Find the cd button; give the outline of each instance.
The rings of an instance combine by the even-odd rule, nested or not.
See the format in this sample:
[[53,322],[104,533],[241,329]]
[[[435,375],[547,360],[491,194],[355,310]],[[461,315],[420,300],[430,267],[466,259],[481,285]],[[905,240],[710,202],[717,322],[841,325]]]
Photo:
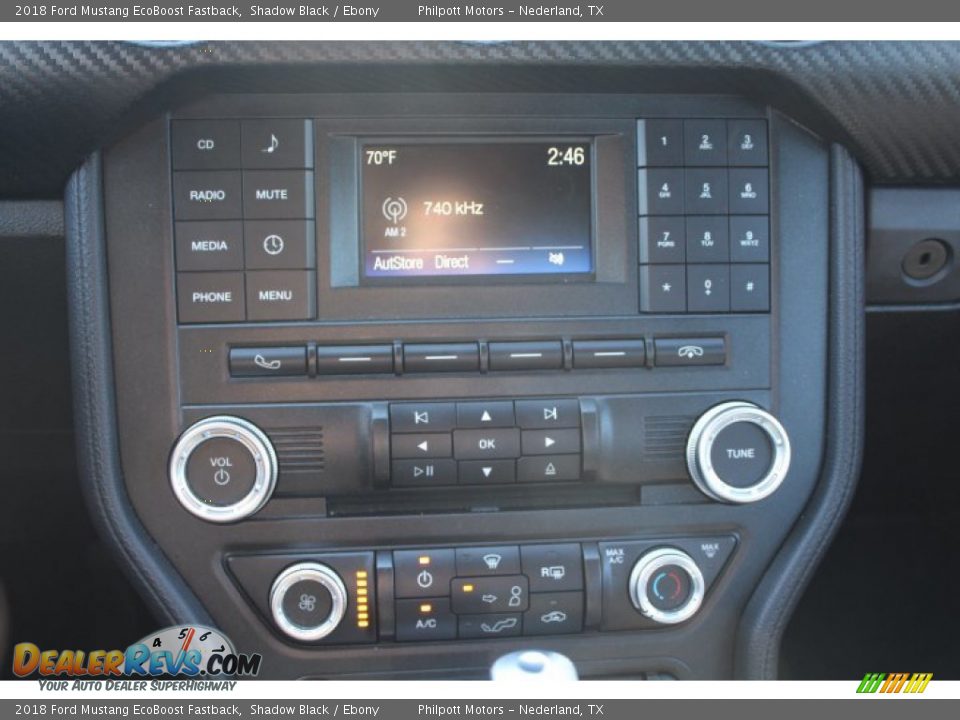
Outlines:
[[240,126],[237,121],[205,120],[176,120],[171,123],[172,164],[174,169],[181,170],[232,169],[240,167]]
[[393,552],[395,593],[397,598],[420,597],[441,597],[450,595],[450,583],[455,574],[455,557],[453,549],[429,549],[425,550],[403,550]]
[[450,457],[452,453],[451,438],[450,434],[432,433],[417,433],[415,434],[395,434],[391,436],[391,456],[398,459],[441,458]]
[[514,483],[516,479],[516,472],[514,460],[485,460],[463,461],[459,462],[459,484],[488,485]]
[[530,579],[530,592],[543,592],[581,590],[583,585],[582,552],[579,543],[564,544],[521,546],[521,562],[524,575]]
[[574,455],[546,455],[522,457],[517,461],[517,473],[519,482],[550,482],[579,481],[581,473],[581,457],[578,453]]
[[307,168],[313,167],[313,137],[311,121],[298,119],[269,119],[267,120],[248,120],[242,122],[242,154],[244,169]]
[[552,429],[550,430],[523,430],[522,435],[522,452],[523,456],[535,455],[579,453],[581,444],[580,429]]
[[457,618],[450,610],[450,601],[446,598],[434,598],[427,600],[396,600],[396,639],[401,642],[414,641],[430,641],[455,639],[457,634]]
[[293,347],[231,348],[229,356],[229,364],[231,376],[238,377],[304,376],[307,372],[306,361],[306,347]]
[[454,403],[403,403],[390,405],[390,413],[391,431],[396,432],[440,432],[452,431],[456,423],[456,412]]
[[520,454],[520,431],[514,427],[509,429],[471,430],[455,430],[454,435],[454,442],[455,458],[462,460],[509,458],[517,458]]
[[492,342],[488,345],[490,369],[495,371],[518,370],[557,370],[563,368],[563,351],[562,344],[558,341],[553,342]]
[[515,426],[514,406],[512,401],[491,401],[489,402],[479,402],[457,403],[457,425],[461,428],[509,427]]

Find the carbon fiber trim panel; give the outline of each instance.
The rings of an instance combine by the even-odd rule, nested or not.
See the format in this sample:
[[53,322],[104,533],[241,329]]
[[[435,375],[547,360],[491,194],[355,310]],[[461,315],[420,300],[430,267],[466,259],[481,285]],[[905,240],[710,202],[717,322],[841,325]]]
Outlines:
[[91,150],[106,143],[149,114],[207,93],[230,91],[395,91],[703,92],[744,94],[771,103],[828,138],[848,145],[876,183],[946,183],[960,180],[960,43],[829,43],[783,44],[732,42],[528,42],[493,44],[454,42],[221,42],[173,47],[147,47],[115,42],[3,42],[0,51],[0,197],[53,197],[61,195],[67,176]]

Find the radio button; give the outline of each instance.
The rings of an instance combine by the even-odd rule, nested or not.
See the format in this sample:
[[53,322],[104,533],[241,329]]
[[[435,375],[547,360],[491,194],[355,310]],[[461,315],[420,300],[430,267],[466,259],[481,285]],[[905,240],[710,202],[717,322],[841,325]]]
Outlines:
[[211,120],[178,120],[171,123],[172,165],[174,169],[183,170],[231,169],[240,167],[240,124],[235,121]]
[[252,321],[288,321],[312,319],[315,314],[314,301],[315,273],[311,271],[255,271],[246,273],[247,320]]
[[655,365],[659,367],[678,366],[724,365],[726,361],[726,346],[724,338],[658,338],[654,339],[655,355]]
[[[380,374],[393,373],[393,347],[389,345],[361,345],[357,346],[317,346],[316,351],[317,375],[370,374]],[[416,429],[426,429],[422,427]]]
[[515,426],[514,406],[512,401],[492,401],[482,402],[457,403],[457,426],[461,428],[509,427]]
[[434,598],[427,600],[396,600],[396,627],[395,634],[396,640],[402,642],[415,641],[455,640],[457,633],[457,617],[450,611],[450,600],[446,598]]
[[583,585],[582,551],[579,542],[568,544],[538,545],[521,546],[521,563],[524,575],[529,578],[531,592],[547,592],[581,590]]
[[424,550],[399,550],[393,552],[395,593],[397,598],[449,597],[450,593],[450,584],[455,574],[455,557],[453,549],[428,549]]
[[686,213],[695,215],[702,214],[710,215],[719,214],[726,214],[728,210],[728,178],[726,169],[702,168],[686,169],[684,182],[686,191],[685,202]]
[[653,168],[638,170],[638,197],[639,215],[684,215],[684,170],[676,168]]
[[492,342],[488,345],[490,369],[496,371],[523,370],[558,370],[563,368],[563,347],[559,340],[549,342]]
[[269,171],[243,171],[243,216],[247,219],[308,219],[314,217],[313,171]]
[[241,322],[245,321],[244,286],[243,273],[177,273],[177,289],[179,321],[183,323],[210,323]]
[[769,287],[769,267],[765,264],[731,265],[731,311],[736,312],[768,312],[770,308]]
[[520,427],[526,429],[567,428],[580,427],[580,410],[579,399],[549,399],[519,400],[515,402],[517,422]]
[[640,218],[640,260],[641,264],[652,263],[683,263],[685,259],[685,225],[683,216],[653,216]]
[[241,221],[196,221],[194,222],[177,222],[175,226],[176,246],[176,266],[179,271],[219,271],[242,270],[244,266],[243,251],[243,233]]
[[417,433],[415,434],[395,434],[391,436],[391,456],[396,459],[445,458],[451,457],[452,453],[451,436],[447,434],[433,433]]
[[573,341],[573,363],[575,369],[609,368],[622,368],[641,367],[645,366],[646,352],[644,340],[607,340]]
[[766,168],[732,168],[729,172],[730,196],[729,208],[731,213],[738,214],[751,214],[766,215],[769,211],[769,199],[768,176]]
[[730,253],[732,262],[768,262],[770,246],[769,239],[768,216],[730,216],[729,221],[731,249]]
[[507,612],[522,612],[528,608],[528,579],[522,575],[513,576],[459,577],[452,582],[451,603],[454,612],[458,614],[481,614]]
[[445,432],[452,431],[456,424],[456,409],[454,403],[405,403],[390,405],[390,420],[392,432]]
[[243,168],[250,169],[313,168],[313,137],[311,121],[298,119],[269,119],[267,120],[247,120],[242,122],[242,154]]
[[728,120],[728,161],[730,166],[765,166],[768,161],[767,130],[766,121],[761,119],[753,120]]
[[640,269],[640,307],[642,313],[682,313],[686,311],[686,269],[684,265],[642,265]]
[[404,353],[404,372],[421,372],[479,372],[479,346],[475,343],[456,343],[454,344],[405,344],[403,349]]
[[413,487],[454,485],[457,481],[457,466],[455,461],[446,459],[439,459],[435,460],[396,460],[392,462],[391,482],[394,487]]
[[574,633],[582,631],[583,621],[584,598],[582,592],[535,593],[531,595],[529,608],[524,615],[524,635],[548,635]]
[[638,167],[655,166],[682,166],[684,157],[683,146],[683,124],[681,120],[659,119],[638,120]]
[[685,164],[689,166],[723,166],[727,164],[727,133],[726,120],[685,120],[684,125],[684,132]]
[[495,614],[471,615],[459,615],[459,638],[464,639],[473,639],[521,636],[522,622],[522,615],[518,613],[499,613]]
[[209,220],[238,219],[242,217],[241,182],[241,173],[237,171],[215,171],[211,172],[173,172],[174,215],[176,220]]
[[580,429],[553,429],[551,430],[523,430],[522,435],[522,454],[526,456],[531,455],[564,454],[579,453],[581,445]]
[[730,297],[729,282],[730,276],[729,265],[687,265],[687,307],[689,313],[707,313],[728,312],[730,308]]
[[229,356],[229,364],[231,376],[239,377],[305,376],[307,372],[307,364],[306,347],[283,347],[231,348]]
[[729,241],[728,218],[724,216],[705,216],[703,217],[687,217],[686,222],[686,251],[687,261],[691,263],[725,263],[729,261]]
[[477,460],[503,458],[515,458],[520,456],[520,431],[514,427],[509,429],[471,430],[455,430],[454,435],[454,456],[460,460]]
[[246,268],[251,270],[268,269],[309,269],[315,267],[315,230],[313,221],[271,220],[273,221],[250,221],[243,224],[245,247]]
[[459,463],[459,484],[482,485],[504,484],[516,482],[516,470],[514,460],[483,460],[463,461]]
[[508,575],[517,575],[521,574],[519,546],[497,546],[495,547],[482,547],[460,548],[456,549],[456,562],[457,576]]
[[581,457],[578,453],[571,455],[549,455],[526,457],[521,457],[517,462],[517,473],[519,482],[547,482],[578,481],[581,476]]

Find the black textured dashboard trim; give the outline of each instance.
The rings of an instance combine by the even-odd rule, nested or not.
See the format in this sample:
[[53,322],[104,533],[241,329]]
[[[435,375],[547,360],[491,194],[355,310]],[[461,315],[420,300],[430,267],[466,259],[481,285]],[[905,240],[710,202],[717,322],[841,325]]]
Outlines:
[[0,237],[32,237],[41,238],[62,237],[64,232],[63,202],[55,200],[37,200],[35,201],[0,201]]
[[67,188],[65,208],[68,281],[70,351],[78,461],[84,496],[91,517],[98,531],[117,556],[120,565],[158,619],[167,623],[188,622],[207,625],[212,624],[208,614],[142,526],[127,497],[122,474],[117,437],[109,304],[101,187],[101,159],[95,154],[72,177]]
[[960,183],[960,42],[825,42],[810,44],[782,44],[747,42],[519,42],[497,43],[441,42],[214,42],[172,47],[151,47],[120,42],[11,42],[0,43],[0,197],[58,197],[68,176],[87,156],[158,110],[208,94],[226,92],[440,92],[701,92],[745,95],[773,105],[818,132],[825,139],[846,144],[874,182],[913,184]]
[[831,243],[828,387],[826,451],[817,488],[808,505],[756,589],[742,617],[737,639],[735,665],[738,677],[749,679],[775,679],[777,675],[780,641],[795,607],[840,526],[855,492],[863,454],[865,346],[864,190],[860,168],[845,149],[836,145],[831,148]]

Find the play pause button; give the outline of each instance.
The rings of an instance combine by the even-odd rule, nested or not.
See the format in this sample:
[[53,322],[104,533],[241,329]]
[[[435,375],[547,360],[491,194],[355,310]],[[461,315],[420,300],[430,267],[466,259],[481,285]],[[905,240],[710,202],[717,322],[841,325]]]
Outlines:
[[401,487],[451,485],[457,483],[457,469],[455,461],[446,459],[425,461],[407,460],[395,460],[392,465],[392,482],[394,486]]
[[512,483],[516,481],[515,465],[513,460],[493,460],[489,461],[460,461],[459,466],[459,484],[497,484]]

